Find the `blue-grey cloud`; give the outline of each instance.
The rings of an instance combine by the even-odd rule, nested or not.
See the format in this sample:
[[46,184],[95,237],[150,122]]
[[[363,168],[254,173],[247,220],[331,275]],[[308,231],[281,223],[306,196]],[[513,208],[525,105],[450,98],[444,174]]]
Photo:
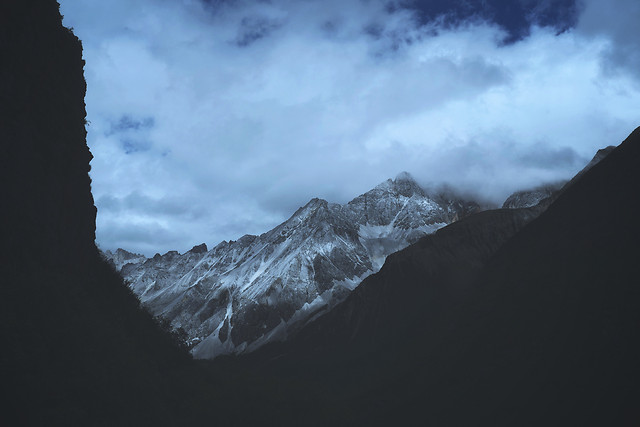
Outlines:
[[109,136],[116,133],[123,132],[131,130],[137,131],[147,129],[153,127],[155,123],[155,119],[152,117],[145,117],[141,119],[136,119],[127,114],[123,114],[117,121],[111,122],[110,128],[105,135]]
[[258,16],[248,16],[242,18],[235,41],[238,46],[243,47],[247,46],[267,36],[278,28],[282,24],[275,20],[269,19],[268,17]]
[[145,152],[151,150],[153,145],[150,140],[148,131],[154,127],[156,120],[152,117],[145,117],[137,119],[127,114],[123,114],[116,120],[110,121],[108,129],[103,133],[107,137],[115,136],[119,140],[122,150],[127,154],[132,154],[140,152]]
[[584,11],[578,29],[581,34],[598,39],[605,45],[601,52],[603,71],[608,74],[613,74],[621,72],[633,74],[640,83],[640,24],[640,2],[633,0],[613,0],[605,2],[596,0],[584,0]]
[[640,113],[638,74],[633,68],[637,29],[632,26],[635,7],[631,0],[615,0],[619,8],[606,9],[594,0],[586,0],[582,10],[571,1],[546,1],[423,2],[399,0],[253,1],[98,0],[61,0],[65,21],[83,40],[87,82],[88,142],[92,151],[92,188],[98,209],[97,240],[106,250],[121,247],[150,254],[174,249],[184,251],[203,241],[209,245],[269,230],[314,196],[343,203],[405,169],[425,184],[446,182],[499,203],[513,190],[572,176],[600,147],[620,142],[637,124]]
[[587,159],[583,158],[572,147],[536,147],[518,157],[518,160],[522,166],[553,170],[554,169],[563,170],[567,168],[574,168],[585,164]]

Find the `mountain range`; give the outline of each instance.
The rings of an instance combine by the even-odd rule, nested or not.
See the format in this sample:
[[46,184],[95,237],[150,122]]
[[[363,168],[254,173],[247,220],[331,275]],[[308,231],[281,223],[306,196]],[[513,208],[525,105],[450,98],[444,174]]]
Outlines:
[[210,250],[203,243],[183,254],[173,251],[149,258],[120,249],[105,253],[149,311],[170,321],[174,328],[180,328],[186,332],[195,358],[212,358],[221,354],[240,353],[254,350],[267,342],[282,340],[339,303],[366,277],[380,269],[386,257],[446,225],[487,207],[483,204],[463,198],[445,187],[426,191],[408,173],[404,172],[343,205],[316,198],[300,208],[285,222],[260,236],[246,235],[236,241],[222,242]]
[[[3,65],[0,70],[0,110],[1,172],[6,183],[1,213],[0,360],[0,425],[297,425],[567,426],[640,425],[640,310],[637,261],[640,254],[640,127],[617,147],[600,153],[608,155],[535,206],[475,212],[387,256],[380,271],[370,274],[336,306],[306,323],[281,342],[270,342],[247,354],[221,356],[213,360],[193,360],[174,334],[142,308],[137,298],[95,247],[95,212],[88,173],[91,154],[86,144],[82,43],[63,25],[57,3],[52,0],[9,0],[0,2],[0,43]],[[330,214],[331,205],[317,201],[306,213]],[[197,246],[190,256],[212,253]]]
[[640,127],[619,147],[600,150],[590,165],[550,197],[531,207],[482,211],[464,218],[388,257],[380,272],[365,279],[342,303],[283,343],[272,343],[241,358],[224,360],[229,369],[243,369],[277,383],[293,382],[291,398],[307,389],[320,390],[312,394],[318,405],[328,409],[319,426],[337,419],[364,425],[634,425],[639,420],[634,401],[640,394],[636,381],[640,374],[635,362],[640,355],[637,272],[634,266],[640,230],[634,218],[640,213],[640,179],[636,165],[640,157]]
[[[341,302],[368,276],[379,271],[387,257],[445,226],[492,206],[468,200],[443,186],[428,190],[423,189],[408,172],[403,172],[394,179],[390,179],[343,205],[330,203],[321,199],[314,199],[296,211],[291,218],[272,230],[259,236],[246,235],[236,241],[222,242],[209,251],[204,243],[183,254],[173,251],[149,258],[120,249],[103,253],[122,275],[147,309],[153,314],[169,321],[174,328],[184,331],[188,344],[195,358],[211,359],[223,354],[239,354],[252,351],[269,342],[284,340],[312,320],[318,318]],[[543,210],[567,182],[559,182],[517,192],[507,198],[502,207],[511,209],[539,207],[519,214],[520,227]],[[599,151],[580,174],[585,172],[608,154],[612,147]]]

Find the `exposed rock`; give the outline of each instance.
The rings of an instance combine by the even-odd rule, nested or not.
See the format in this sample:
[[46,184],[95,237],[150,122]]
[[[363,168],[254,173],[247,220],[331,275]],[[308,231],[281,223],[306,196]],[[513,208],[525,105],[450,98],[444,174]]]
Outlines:
[[[190,340],[199,342],[192,351],[196,357],[211,358],[221,354],[251,351],[268,342],[285,338],[305,324],[310,318],[330,309],[345,298],[365,277],[379,270],[387,256],[458,218],[481,209],[479,204],[459,198],[451,191],[426,192],[406,171],[393,180],[389,179],[345,205],[333,204],[316,198],[297,210],[290,219],[272,230],[259,236],[245,235],[237,241],[222,242],[210,251],[192,250],[182,255],[172,252],[124,267],[121,272],[131,284],[132,289],[152,312],[170,320],[174,327],[180,327],[187,331]],[[222,290],[229,299],[220,299]],[[231,339],[226,341],[227,332]]]
[[115,252],[107,251],[103,254],[105,259],[111,263],[117,271],[121,271],[125,267],[129,268],[127,264],[138,264],[146,261],[146,257],[143,255],[130,252],[119,248]]
[[543,200],[555,194],[567,181],[561,181],[561,182],[540,186],[530,190],[519,191],[514,193],[507,198],[503,204],[503,208],[513,209],[518,208],[525,208],[534,206],[538,204]]

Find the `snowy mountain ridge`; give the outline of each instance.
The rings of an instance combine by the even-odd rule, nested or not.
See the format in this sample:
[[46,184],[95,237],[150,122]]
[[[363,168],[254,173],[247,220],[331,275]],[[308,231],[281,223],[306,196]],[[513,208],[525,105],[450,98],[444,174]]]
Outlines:
[[343,205],[315,198],[299,209],[284,223],[259,236],[246,235],[235,241],[223,242],[208,251],[205,244],[197,246],[183,254],[174,251],[148,258],[119,249],[105,254],[129,283],[133,291],[153,314],[167,318],[174,327],[184,329],[193,345],[192,354],[198,358],[213,358],[221,354],[240,353],[254,350],[267,342],[284,339],[309,321],[341,302],[364,278],[380,269],[386,257],[459,218],[482,209],[478,203],[461,199],[449,191],[424,191],[407,172],[390,179]]

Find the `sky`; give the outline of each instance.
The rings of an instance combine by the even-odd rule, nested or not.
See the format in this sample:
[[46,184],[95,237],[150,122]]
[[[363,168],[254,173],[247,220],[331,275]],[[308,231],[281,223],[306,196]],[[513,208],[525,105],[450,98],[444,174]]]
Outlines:
[[636,0],[412,0],[60,0],[65,25],[72,28],[84,45],[88,143],[92,153],[92,190],[97,208],[97,243],[102,250],[122,248],[150,256],[172,250],[183,252],[204,241],[210,248],[220,242],[270,230],[315,196],[341,204],[406,170],[422,185],[445,184],[499,205],[511,192],[571,177],[602,147],[619,144],[640,122],[640,2]]

